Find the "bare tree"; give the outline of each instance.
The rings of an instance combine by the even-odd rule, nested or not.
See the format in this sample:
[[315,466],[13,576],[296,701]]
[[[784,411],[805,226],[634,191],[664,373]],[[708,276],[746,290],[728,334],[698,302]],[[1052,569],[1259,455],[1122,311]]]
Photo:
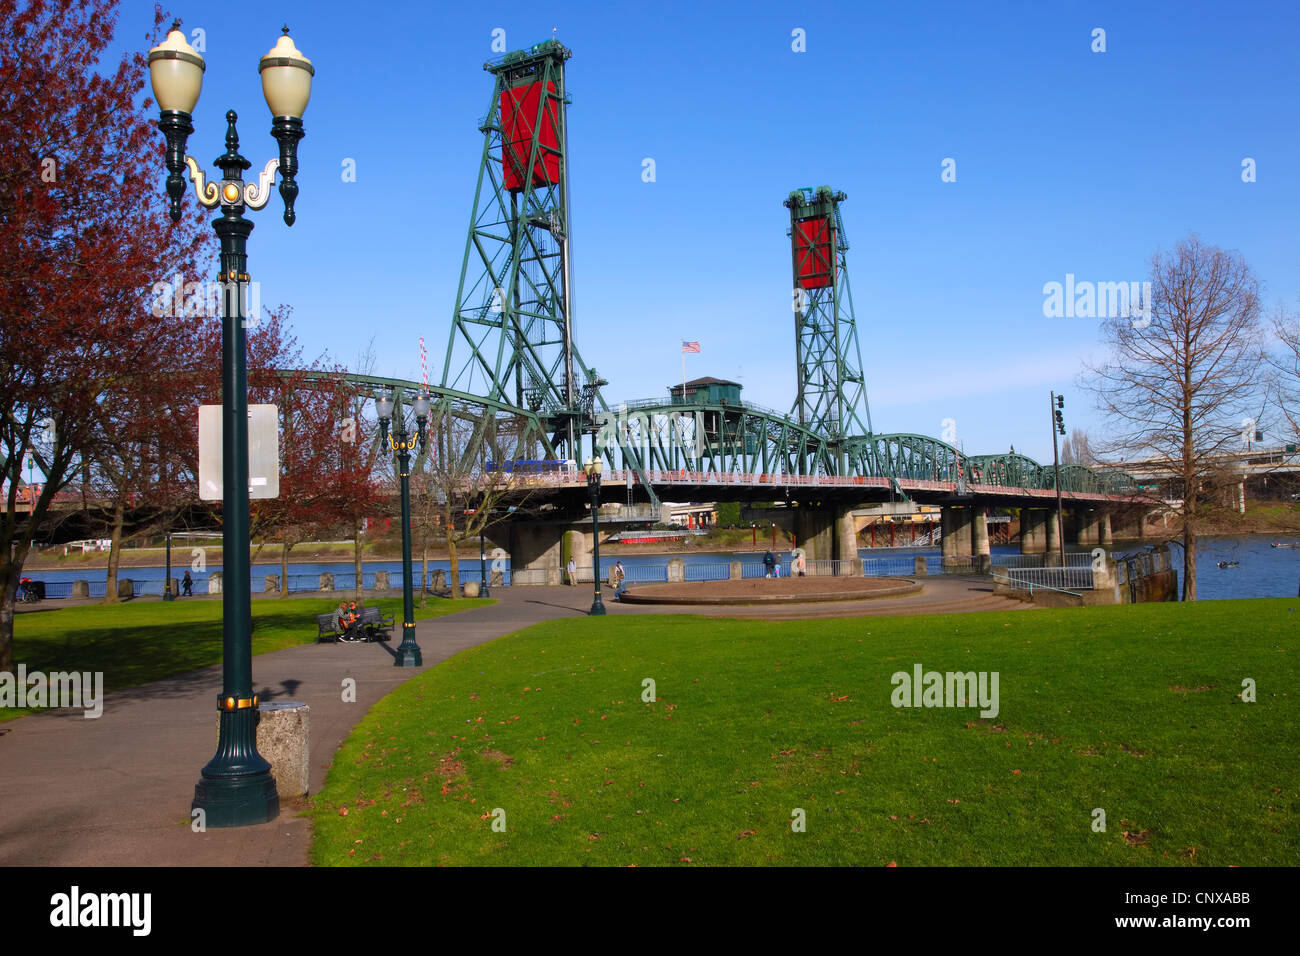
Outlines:
[[1268,359],[1273,372],[1271,385],[1272,397],[1281,417],[1280,424],[1288,441],[1294,442],[1300,438],[1300,320],[1279,308],[1272,318],[1272,327],[1281,347]]
[[1102,329],[1112,354],[1107,364],[1091,369],[1090,386],[1115,433],[1106,450],[1145,464],[1145,469],[1171,480],[1182,496],[1180,511],[1184,552],[1183,600],[1196,600],[1196,530],[1215,514],[1225,510],[1222,485],[1241,481],[1229,469],[1229,452],[1238,450],[1243,421],[1258,398],[1257,374],[1263,361],[1258,281],[1240,255],[1204,244],[1193,234],[1180,241],[1169,255],[1154,254],[1152,262],[1152,293],[1147,314],[1140,320],[1122,316],[1107,320]]
[[1062,445],[1061,462],[1081,465],[1091,467],[1098,463],[1097,459],[1093,453],[1089,437],[1085,430],[1075,427]]
[[429,425],[430,442],[425,485],[428,495],[423,511],[435,516],[445,536],[450,565],[450,591],[453,598],[460,597],[458,544],[476,538],[507,517],[507,502],[518,510],[547,476],[515,473],[502,466],[517,456],[521,447],[518,432],[508,420],[501,420],[475,407],[463,407],[443,402],[431,410]]

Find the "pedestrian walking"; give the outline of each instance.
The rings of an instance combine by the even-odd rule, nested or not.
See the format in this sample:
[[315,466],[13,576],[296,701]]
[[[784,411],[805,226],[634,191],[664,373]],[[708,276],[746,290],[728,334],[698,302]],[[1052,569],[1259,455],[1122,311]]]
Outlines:
[[766,552],[763,558],[763,562],[765,569],[765,577],[770,578],[775,576],[776,559],[771,550],[769,548]]
[[188,569],[184,575],[182,582],[182,594],[185,596],[193,596],[192,591],[193,580]]
[[572,586],[576,585],[576,574],[577,568],[576,561],[571,557],[568,562],[567,569],[568,584]]
[[803,577],[806,576],[806,559],[804,553],[801,551],[795,551],[795,569],[799,577]]
[[611,584],[613,585],[616,599],[622,594],[624,590],[625,570],[620,560],[616,563],[611,571]]

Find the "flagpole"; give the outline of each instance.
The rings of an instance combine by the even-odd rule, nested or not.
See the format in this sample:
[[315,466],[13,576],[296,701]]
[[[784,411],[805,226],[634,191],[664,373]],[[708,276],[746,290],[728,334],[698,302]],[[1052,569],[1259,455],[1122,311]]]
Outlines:
[[685,359],[686,349],[683,343],[681,351],[682,377],[682,382],[681,403],[685,405],[686,373],[685,375]]

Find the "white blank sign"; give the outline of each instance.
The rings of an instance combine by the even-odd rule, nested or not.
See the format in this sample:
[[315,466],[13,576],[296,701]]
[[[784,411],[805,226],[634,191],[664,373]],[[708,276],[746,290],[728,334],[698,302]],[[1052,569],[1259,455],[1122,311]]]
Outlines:
[[[250,405],[248,411],[249,461],[249,497],[256,499],[271,499],[279,496],[278,409],[274,404]],[[199,410],[199,488],[201,500],[223,500],[222,454],[223,422],[221,405],[202,405]]]

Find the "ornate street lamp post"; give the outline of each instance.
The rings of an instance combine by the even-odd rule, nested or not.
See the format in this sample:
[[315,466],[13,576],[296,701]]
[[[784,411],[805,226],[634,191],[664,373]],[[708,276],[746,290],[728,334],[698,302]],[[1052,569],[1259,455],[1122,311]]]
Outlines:
[[[397,649],[395,665],[401,667],[422,666],[422,653],[415,639],[414,605],[413,598],[410,502],[409,491],[410,451],[418,445],[422,453],[427,445],[427,425],[430,401],[427,395],[419,395],[411,403],[417,422],[417,435],[413,437],[408,433],[404,411],[388,393],[375,401],[381,428],[381,442],[387,442],[398,455],[399,466],[402,532],[403,600],[404,613],[402,642]],[[390,422],[394,426],[390,435]]]
[[584,469],[587,476],[591,502],[591,509],[593,524],[593,560],[594,582],[594,600],[588,615],[605,615],[606,611],[601,598],[601,577],[599,551],[598,510],[602,468],[603,464],[599,457],[595,457],[585,462]]
[[301,117],[309,101],[314,67],[295,47],[286,28],[272,50],[259,61],[263,92],[273,118],[271,134],[279,144],[279,158],[268,162],[255,183],[245,183],[242,175],[252,164],[238,152],[237,114],[227,111],[226,152],[214,162],[223,175],[219,181],[207,181],[197,162],[185,153],[188,136],[193,132],[192,113],[201,92],[205,61],[187,42],[176,21],[163,43],[148,52],[152,89],[160,109],[159,128],[166,140],[167,191],[172,222],[179,222],[187,167],[201,206],[222,211],[213,224],[221,243],[220,278],[224,286],[222,394],[223,555],[226,586],[223,592],[223,689],[218,701],[219,737],[216,755],[202,770],[191,808],[201,810],[206,827],[233,827],[267,822],[278,816],[278,796],[269,763],[257,752],[255,727],[258,698],[253,694],[251,671],[251,593],[249,542],[248,419],[244,293],[248,280],[246,242],[254,224],[244,217],[244,208],[261,209],[267,204],[277,168],[286,225],[294,224],[298,141],[304,136]]

